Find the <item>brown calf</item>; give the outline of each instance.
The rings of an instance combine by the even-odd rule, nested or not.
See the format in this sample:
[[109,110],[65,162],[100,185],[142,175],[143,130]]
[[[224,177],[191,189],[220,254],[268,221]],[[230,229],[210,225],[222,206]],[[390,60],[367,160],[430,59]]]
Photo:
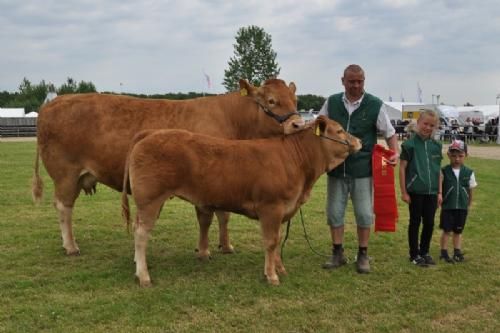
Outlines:
[[[340,125],[321,115],[310,127],[292,135],[279,138],[237,141],[210,137],[181,130],[162,130],[145,132],[137,137],[128,155],[124,178],[124,189],[128,181],[138,210],[135,228],[135,250],[136,274],[141,286],[149,286],[151,282],[146,263],[146,253],[147,241],[162,206],[167,199],[176,196],[192,203],[201,211],[210,212],[221,210],[239,213],[260,221],[264,241],[265,255],[264,273],[269,283],[279,285],[278,273],[286,273],[279,254],[280,226],[294,215],[300,206],[308,200],[314,183],[322,174],[340,164],[349,154],[361,148],[360,141],[346,133]],[[123,214],[128,224],[130,220],[128,197],[125,189],[122,193]],[[201,247],[208,247],[207,237],[209,224],[201,225]]]

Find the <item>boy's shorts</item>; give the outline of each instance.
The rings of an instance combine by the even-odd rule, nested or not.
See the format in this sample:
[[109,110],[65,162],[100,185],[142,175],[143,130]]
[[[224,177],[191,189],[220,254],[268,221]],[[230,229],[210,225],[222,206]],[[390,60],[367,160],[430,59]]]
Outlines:
[[449,232],[453,231],[453,233],[457,234],[461,234],[464,228],[467,216],[468,211],[461,209],[454,209],[450,210],[441,210],[440,223],[439,227],[445,232]]

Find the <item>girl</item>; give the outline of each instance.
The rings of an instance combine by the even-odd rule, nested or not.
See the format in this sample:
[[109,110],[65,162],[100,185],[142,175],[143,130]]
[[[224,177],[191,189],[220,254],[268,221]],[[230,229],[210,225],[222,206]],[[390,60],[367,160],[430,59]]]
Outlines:
[[[434,131],[438,128],[439,118],[436,112],[431,110],[423,110],[418,118],[414,135],[402,144],[399,176],[402,200],[408,204],[410,217],[408,232],[408,240],[410,261],[417,266],[425,267],[436,264],[429,253],[429,249],[433,231],[435,212],[442,199],[440,164],[442,159],[442,146],[440,142],[434,140]],[[419,231],[421,222],[423,226],[419,242]]]

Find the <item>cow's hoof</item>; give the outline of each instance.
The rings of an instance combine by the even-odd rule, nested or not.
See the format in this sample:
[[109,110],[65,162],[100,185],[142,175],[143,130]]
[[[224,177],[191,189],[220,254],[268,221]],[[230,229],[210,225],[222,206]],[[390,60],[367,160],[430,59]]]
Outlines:
[[80,251],[79,248],[74,248],[70,249],[65,249],[66,255],[69,256],[78,256],[80,255]]
[[198,249],[194,250],[196,251],[198,260],[203,261],[210,261],[208,260],[212,259],[210,251],[206,250],[207,251],[199,251]]
[[220,245],[218,247],[220,252],[223,254],[234,254],[235,252],[234,247],[231,245],[226,246]]
[[147,288],[152,287],[152,284],[150,279],[146,279],[142,280],[138,277],[136,276],[135,278],[141,288]]
[[280,282],[278,277],[274,278],[269,278],[268,276],[267,280],[268,284],[275,286],[281,285],[280,284]]

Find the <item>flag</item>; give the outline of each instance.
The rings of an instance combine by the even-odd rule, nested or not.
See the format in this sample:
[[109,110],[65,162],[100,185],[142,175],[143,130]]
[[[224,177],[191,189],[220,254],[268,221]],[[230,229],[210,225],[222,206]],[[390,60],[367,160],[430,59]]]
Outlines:
[[420,103],[422,103],[422,90],[419,84],[419,82],[417,82],[417,101]]
[[405,100],[402,93],[401,94],[401,102],[405,102]]
[[206,80],[208,89],[212,88],[211,87],[211,81],[209,75],[207,75],[204,71],[203,73],[204,75]]

